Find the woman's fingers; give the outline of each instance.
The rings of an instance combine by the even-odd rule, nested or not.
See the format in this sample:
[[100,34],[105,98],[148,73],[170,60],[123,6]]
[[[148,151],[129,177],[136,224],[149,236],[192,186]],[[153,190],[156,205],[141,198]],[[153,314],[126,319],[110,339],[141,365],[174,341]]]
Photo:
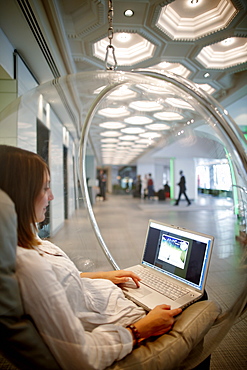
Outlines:
[[119,270],[118,272],[120,277],[123,277],[122,281],[119,282],[122,283],[130,281],[130,279],[132,279],[138,288],[140,286],[139,283],[139,282],[141,279],[138,275],[131,271],[125,270]]

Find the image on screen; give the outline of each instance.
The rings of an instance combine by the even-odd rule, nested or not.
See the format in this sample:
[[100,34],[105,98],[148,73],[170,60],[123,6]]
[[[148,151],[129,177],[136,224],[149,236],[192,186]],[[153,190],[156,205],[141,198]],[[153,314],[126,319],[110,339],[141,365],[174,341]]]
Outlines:
[[176,238],[170,236],[165,234],[162,235],[162,236],[159,253],[158,255],[158,259],[181,269],[185,269],[184,268],[186,262],[187,254],[189,246],[189,242]]

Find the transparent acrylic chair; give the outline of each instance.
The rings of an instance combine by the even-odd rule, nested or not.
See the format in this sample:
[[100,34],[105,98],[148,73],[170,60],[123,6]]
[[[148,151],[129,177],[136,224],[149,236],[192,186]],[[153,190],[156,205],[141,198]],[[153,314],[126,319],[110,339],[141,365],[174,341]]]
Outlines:
[[[245,141],[239,129],[224,110],[214,99],[187,80],[171,74],[160,74],[144,71],[138,73],[109,71],[97,71],[66,76],[40,86],[22,96],[1,113],[0,124],[1,136],[6,143],[35,150],[35,141],[30,143],[30,125],[36,124],[36,118],[39,113],[39,105],[41,100],[47,104],[52,112],[51,116],[53,120],[57,120],[57,112],[63,112],[64,120],[74,139],[74,148],[83,198],[85,210],[91,222],[92,231],[96,236],[98,243],[91,252],[91,256],[97,256],[97,251],[103,250],[105,257],[114,269],[118,269],[119,265],[112,256],[102,236],[96,220],[88,191],[85,161],[89,144],[93,137],[93,132],[98,129],[101,121],[100,110],[110,107],[117,109],[128,105],[130,101],[143,101],[159,102],[162,107],[160,113],[164,111],[179,113],[187,120],[180,124],[163,119],[170,129],[163,131],[156,144],[167,155],[175,147],[189,157],[193,151],[204,145],[208,158],[224,159],[229,166],[232,180],[231,202],[225,216],[232,219],[237,239],[232,241],[232,252],[227,262],[227,269],[231,268],[232,281],[228,282],[220,301],[214,302],[214,290],[210,288],[210,278],[214,273],[214,256],[209,273],[207,289],[210,301],[197,303],[185,310],[171,333],[147,343],[134,351],[124,359],[112,365],[111,368],[119,369],[124,368],[134,369],[141,368],[179,368],[190,369],[198,365],[215,349],[245,308],[247,292],[246,275],[246,246],[239,242],[246,234],[246,170],[247,166]],[[56,164],[56,142],[50,144],[50,166],[52,172]],[[10,138],[4,128],[14,126],[20,134]],[[142,113],[133,109],[129,111],[128,118]],[[92,259],[94,266],[100,270],[96,260]],[[84,256],[83,244],[80,256]],[[223,289],[220,286],[213,289]]]

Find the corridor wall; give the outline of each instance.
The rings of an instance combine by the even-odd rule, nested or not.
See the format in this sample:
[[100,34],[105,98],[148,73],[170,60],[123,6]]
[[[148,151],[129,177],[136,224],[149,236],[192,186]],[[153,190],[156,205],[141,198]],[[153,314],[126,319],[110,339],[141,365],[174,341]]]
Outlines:
[[[68,178],[68,213],[70,218],[76,207],[76,191],[77,175],[75,172],[74,158],[75,154],[73,140],[67,131],[68,140],[64,141],[64,128],[63,123],[56,113],[46,101],[41,94],[33,94],[34,98],[30,103],[21,98],[15,99],[20,95],[25,93],[38,85],[35,79],[18,55],[15,56],[14,48],[8,40],[4,33],[0,29],[0,40],[1,44],[0,63],[3,68],[7,71],[5,80],[0,80],[0,94],[1,98],[0,113],[0,144],[14,145],[37,153],[37,120],[49,130],[49,163],[51,171],[51,184],[55,199],[50,206],[50,232],[52,236],[63,226],[65,217],[64,214],[64,174],[63,151],[63,145],[66,145],[68,150],[68,166],[67,170]],[[14,58],[16,58],[16,71],[14,71]],[[3,112],[3,109],[9,104],[8,109]],[[2,100],[2,96],[7,97]],[[16,100],[11,104],[14,99]]]

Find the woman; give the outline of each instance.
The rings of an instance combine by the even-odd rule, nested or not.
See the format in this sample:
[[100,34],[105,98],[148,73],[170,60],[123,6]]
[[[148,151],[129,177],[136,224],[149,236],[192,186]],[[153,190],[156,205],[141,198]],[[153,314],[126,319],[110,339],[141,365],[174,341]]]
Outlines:
[[0,145],[0,188],[7,193],[14,203],[18,219],[18,240],[16,273],[20,286],[25,312],[31,315],[40,333],[56,359],[63,369],[99,369],[103,369],[126,356],[140,340],[166,333],[171,329],[174,322],[174,317],[180,313],[180,309],[171,310],[168,305],[160,305],[147,314],[144,310],[125,298],[121,290],[116,284],[122,283],[132,279],[138,287],[140,278],[130,271],[120,271],[85,273],[80,273],[72,262],[62,250],[50,242],[41,240],[37,235],[36,223],[44,220],[47,207],[53,196],[50,186],[50,174],[47,165],[37,154],[13,147]]

